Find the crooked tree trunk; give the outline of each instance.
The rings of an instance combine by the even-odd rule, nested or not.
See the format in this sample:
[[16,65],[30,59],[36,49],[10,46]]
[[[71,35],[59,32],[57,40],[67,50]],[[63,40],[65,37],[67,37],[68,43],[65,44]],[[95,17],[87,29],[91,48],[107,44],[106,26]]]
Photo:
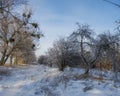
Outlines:
[[83,41],[83,36],[81,36],[80,49],[81,47],[81,56],[85,66],[85,70],[84,74],[88,74],[89,72],[88,63],[85,57],[84,56]]
[[92,68],[94,67],[92,66],[96,66],[95,61],[96,63],[97,59],[96,57],[92,62],[89,62],[91,63],[86,65],[88,66],[86,66],[84,74],[89,74],[89,70]]
[[7,54],[7,48],[2,55],[2,57],[0,61],[0,65],[3,66],[6,62],[10,56],[14,49],[14,46]]

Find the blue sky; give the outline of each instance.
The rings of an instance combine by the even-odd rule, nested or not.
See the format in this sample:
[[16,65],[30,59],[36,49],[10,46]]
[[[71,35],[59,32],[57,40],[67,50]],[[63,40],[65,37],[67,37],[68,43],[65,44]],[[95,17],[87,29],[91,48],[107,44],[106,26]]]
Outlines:
[[[38,22],[43,33],[44,33],[45,37],[41,38],[40,43],[40,49],[39,49],[36,51],[37,55],[40,55],[45,53],[49,47],[51,47],[53,42],[60,37],[65,37],[72,33],[76,28],[76,22],[78,22],[81,24],[89,24],[91,27],[97,34],[105,31],[110,30],[112,31],[116,26],[115,21],[119,19],[120,19],[120,8],[117,7],[101,0],[31,0],[29,3],[30,6],[32,6],[34,14],[33,19]],[[120,0],[109,0],[115,2],[116,2],[119,4],[120,4]]]

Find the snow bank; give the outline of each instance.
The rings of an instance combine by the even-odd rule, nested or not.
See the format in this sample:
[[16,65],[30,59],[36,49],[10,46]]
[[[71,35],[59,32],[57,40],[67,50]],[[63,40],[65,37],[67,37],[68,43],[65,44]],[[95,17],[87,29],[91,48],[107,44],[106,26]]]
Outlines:
[[[0,71],[2,69],[9,70],[10,73],[11,71],[11,75],[7,76],[0,75],[0,96],[120,96],[120,86],[114,86],[114,82],[112,80],[108,79],[103,80],[91,79],[86,78],[86,79],[81,78],[81,74],[83,73],[83,69],[75,68],[69,69],[71,68],[65,68],[67,69],[63,72],[57,71],[59,70],[55,68],[51,68],[41,65],[29,65],[31,66],[26,66],[15,68],[10,68],[0,67]],[[92,73],[95,75],[97,75],[97,71],[94,70]],[[111,73],[109,71],[108,73],[106,76],[110,77],[112,75],[108,74]],[[102,73],[105,74],[105,72]],[[120,85],[120,83],[117,84]]]

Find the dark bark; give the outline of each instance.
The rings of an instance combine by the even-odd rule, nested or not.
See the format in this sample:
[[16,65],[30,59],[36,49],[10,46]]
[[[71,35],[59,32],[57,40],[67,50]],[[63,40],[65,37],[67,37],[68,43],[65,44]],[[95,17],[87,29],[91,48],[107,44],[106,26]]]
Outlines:
[[13,56],[11,54],[10,59],[10,66],[14,65],[13,64]]
[[87,68],[86,67],[84,74],[89,74],[89,70],[91,69]]
[[5,58],[7,50],[5,49],[2,55],[2,57],[0,61],[0,66],[3,66],[5,63]]
[[64,71],[65,67],[66,67],[65,60],[62,60],[61,65],[60,63],[59,69],[60,71]]

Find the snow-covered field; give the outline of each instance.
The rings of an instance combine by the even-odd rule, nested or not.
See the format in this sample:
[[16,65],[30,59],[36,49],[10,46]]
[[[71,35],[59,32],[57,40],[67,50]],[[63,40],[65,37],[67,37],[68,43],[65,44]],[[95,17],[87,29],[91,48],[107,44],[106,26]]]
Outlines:
[[[55,68],[51,68],[41,65],[31,65],[29,66],[25,66],[21,67],[11,68],[0,67],[0,70],[8,70],[9,75],[0,75],[0,96],[120,96],[120,83],[114,84],[113,80],[109,80],[114,77],[112,77],[112,73],[110,72],[103,72],[103,73],[96,71],[93,70],[91,73],[95,75],[90,76],[90,78],[84,78],[87,76],[81,75],[83,72],[83,70],[78,68],[66,68],[64,72],[57,71],[59,70]],[[97,74],[101,74],[104,76],[104,80],[103,78],[96,77],[100,75]]]

